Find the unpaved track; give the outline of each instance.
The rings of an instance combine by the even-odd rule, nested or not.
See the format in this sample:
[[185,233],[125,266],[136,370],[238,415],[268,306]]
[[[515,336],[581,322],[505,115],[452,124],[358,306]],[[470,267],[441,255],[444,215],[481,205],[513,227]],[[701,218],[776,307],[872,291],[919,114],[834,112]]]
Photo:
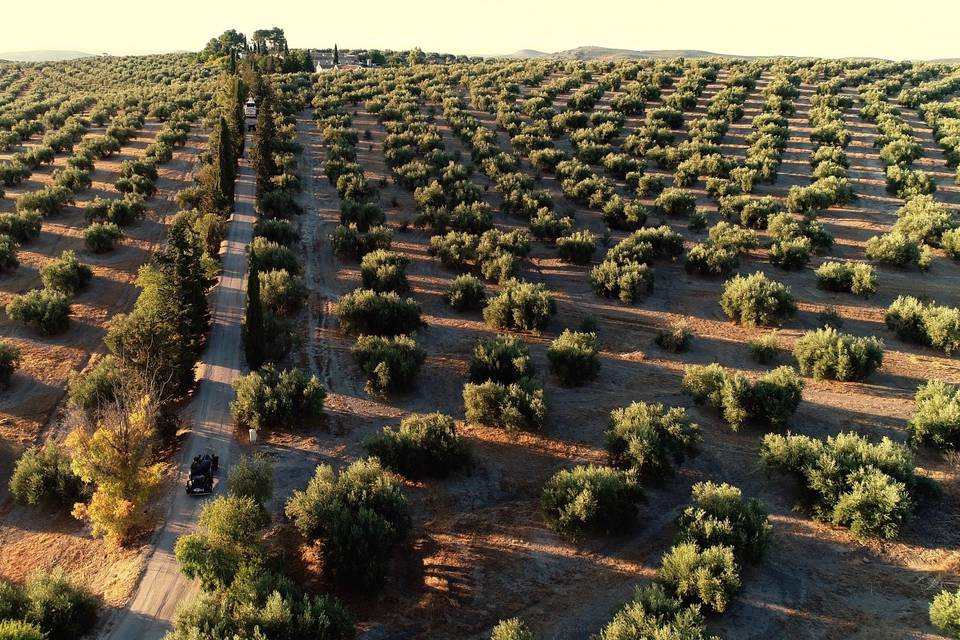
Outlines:
[[[226,470],[240,452],[233,435],[233,423],[228,406],[233,397],[232,382],[241,374],[244,364],[241,339],[247,265],[247,249],[253,234],[255,186],[253,171],[245,159],[241,159],[237,184],[237,200],[222,253],[222,276],[216,289],[211,310],[213,322],[206,351],[201,364],[202,370],[197,391],[183,415],[193,429],[184,446],[178,467],[185,469],[194,456],[212,450],[220,456],[220,469],[214,494],[222,493]],[[181,575],[173,552],[177,538],[194,530],[200,510],[207,500],[186,495],[183,483],[177,481],[172,488],[174,494],[162,527],[155,535],[153,550],[129,608],[118,614],[116,620],[103,631],[102,637],[118,640],[153,640],[161,638],[170,629],[177,605],[198,591],[198,585]]]

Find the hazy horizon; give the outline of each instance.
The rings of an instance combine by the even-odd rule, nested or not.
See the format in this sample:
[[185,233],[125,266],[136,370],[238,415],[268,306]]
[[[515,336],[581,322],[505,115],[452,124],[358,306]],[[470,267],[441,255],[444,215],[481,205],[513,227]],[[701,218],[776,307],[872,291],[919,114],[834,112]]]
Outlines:
[[201,49],[209,38],[231,27],[249,34],[257,28],[283,27],[291,47],[378,48],[400,50],[419,47],[426,51],[474,55],[501,55],[524,49],[552,52],[583,46],[644,50],[657,49],[693,49],[745,56],[788,55],[826,57],[874,57],[894,59],[931,59],[960,57],[954,26],[960,19],[960,4],[939,0],[918,1],[901,11],[911,19],[909,32],[888,8],[860,0],[844,3],[813,0],[799,6],[787,23],[772,18],[779,10],[757,0],[742,0],[735,7],[697,0],[676,11],[677,5],[640,6],[625,0],[597,0],[580,12],[543,0],[529,0],[523,3],[489,0],[468,15],[438,0],[422,0],[402,4],[372,0],[363,5],[321,5],[279,0],[267,4],[248,0],[202,3],[172,0],[160,9],[133,5],[124,0],[93,0],[87,3],[58,5],[54,18],[48,5],[15,5],[5,9],[10,24],[37,25],[40,37],[27,27],[5,35],[4,51],[64,50],[125,55]]

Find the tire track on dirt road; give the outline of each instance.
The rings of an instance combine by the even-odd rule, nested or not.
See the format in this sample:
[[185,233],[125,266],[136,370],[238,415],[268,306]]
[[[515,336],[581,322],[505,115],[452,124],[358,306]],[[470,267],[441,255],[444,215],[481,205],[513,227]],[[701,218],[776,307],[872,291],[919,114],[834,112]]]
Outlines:
[[[185,468],[193,457],[211,450],[220,455],[219,479],[212,495],[220,494],[227,469],[239,453],[229,406],[233,396],[232,382],[246,369],[242,353],[241,326],[244,313],[247,264],[247,248],[251,240],[255,218],[255,180],[253,170],[245,159],[241,159],[237,179],[237,200],[222,250],[222,273],[213,298],[211,331],[203,358],[197,391],[185,411],[184,418],[192,424],[192,432],[185,442],[178,464],[180,469]],[[171,489],[173,496],[161,527],[154,535],[153,546],[138,587],[128,608],[116,614],[99,637],[118,640],[157,640],[170,630],[177,605],[198,592],[198,584],[180,574],[173,548],[178,537],[194,530],[202,506],[208,501],[186,495],[182,484],[178,481]],[[252,143],[248,138],[246,145],[249,149]]]

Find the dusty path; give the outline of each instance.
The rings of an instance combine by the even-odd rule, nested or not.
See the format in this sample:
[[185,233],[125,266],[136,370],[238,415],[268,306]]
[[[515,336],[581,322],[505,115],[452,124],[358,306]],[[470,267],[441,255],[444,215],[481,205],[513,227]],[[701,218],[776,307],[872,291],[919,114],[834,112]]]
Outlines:
[[[244,365],[241,344],[241,332],[247,264],[247,248],[251,240],[255,218],[255,182],[252,168],[242,158],[237,183],[237,201],[222,252],[223,272],[215,293],[212,306],[213,323],[207,348],[201,364],[202,368],[198,389],[183,417],[191,423],[192,432],[186,442],[181,456],[180,467],[185,468],[194,456],[212,450],[220,455],[219,479],[214,494],[219,493],[227,469],[239,451],[233,435],[233,422],[229,412],[229,404],[233,397],[232,383],[240,374]],[[198,586],[181,575],[173,552],[176,539],[193,529],[205,500],[186,495],[180,482],[173,486],[174,495],[162,527],[155,535],[155,546],[129,608],[118,614],[100,636],[105,638],[151,640],[159,639],[170,629],[177,605],[197,590]]]

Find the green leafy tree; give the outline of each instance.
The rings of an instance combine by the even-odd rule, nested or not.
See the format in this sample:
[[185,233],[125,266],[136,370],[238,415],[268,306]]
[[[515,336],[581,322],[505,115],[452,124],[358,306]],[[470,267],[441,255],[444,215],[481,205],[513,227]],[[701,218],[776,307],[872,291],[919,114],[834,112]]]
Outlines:
[[385,471],[376,459],[357,460],[338,475],[329,465],[320,465],[305,490],[295,492],[286,505],[286,513],[306,539],[323,541],[322,551],[327,571],[346,584],[366,588],[381,584],[393,549],[407,537],[411,524],[408,503],[394,477]]

